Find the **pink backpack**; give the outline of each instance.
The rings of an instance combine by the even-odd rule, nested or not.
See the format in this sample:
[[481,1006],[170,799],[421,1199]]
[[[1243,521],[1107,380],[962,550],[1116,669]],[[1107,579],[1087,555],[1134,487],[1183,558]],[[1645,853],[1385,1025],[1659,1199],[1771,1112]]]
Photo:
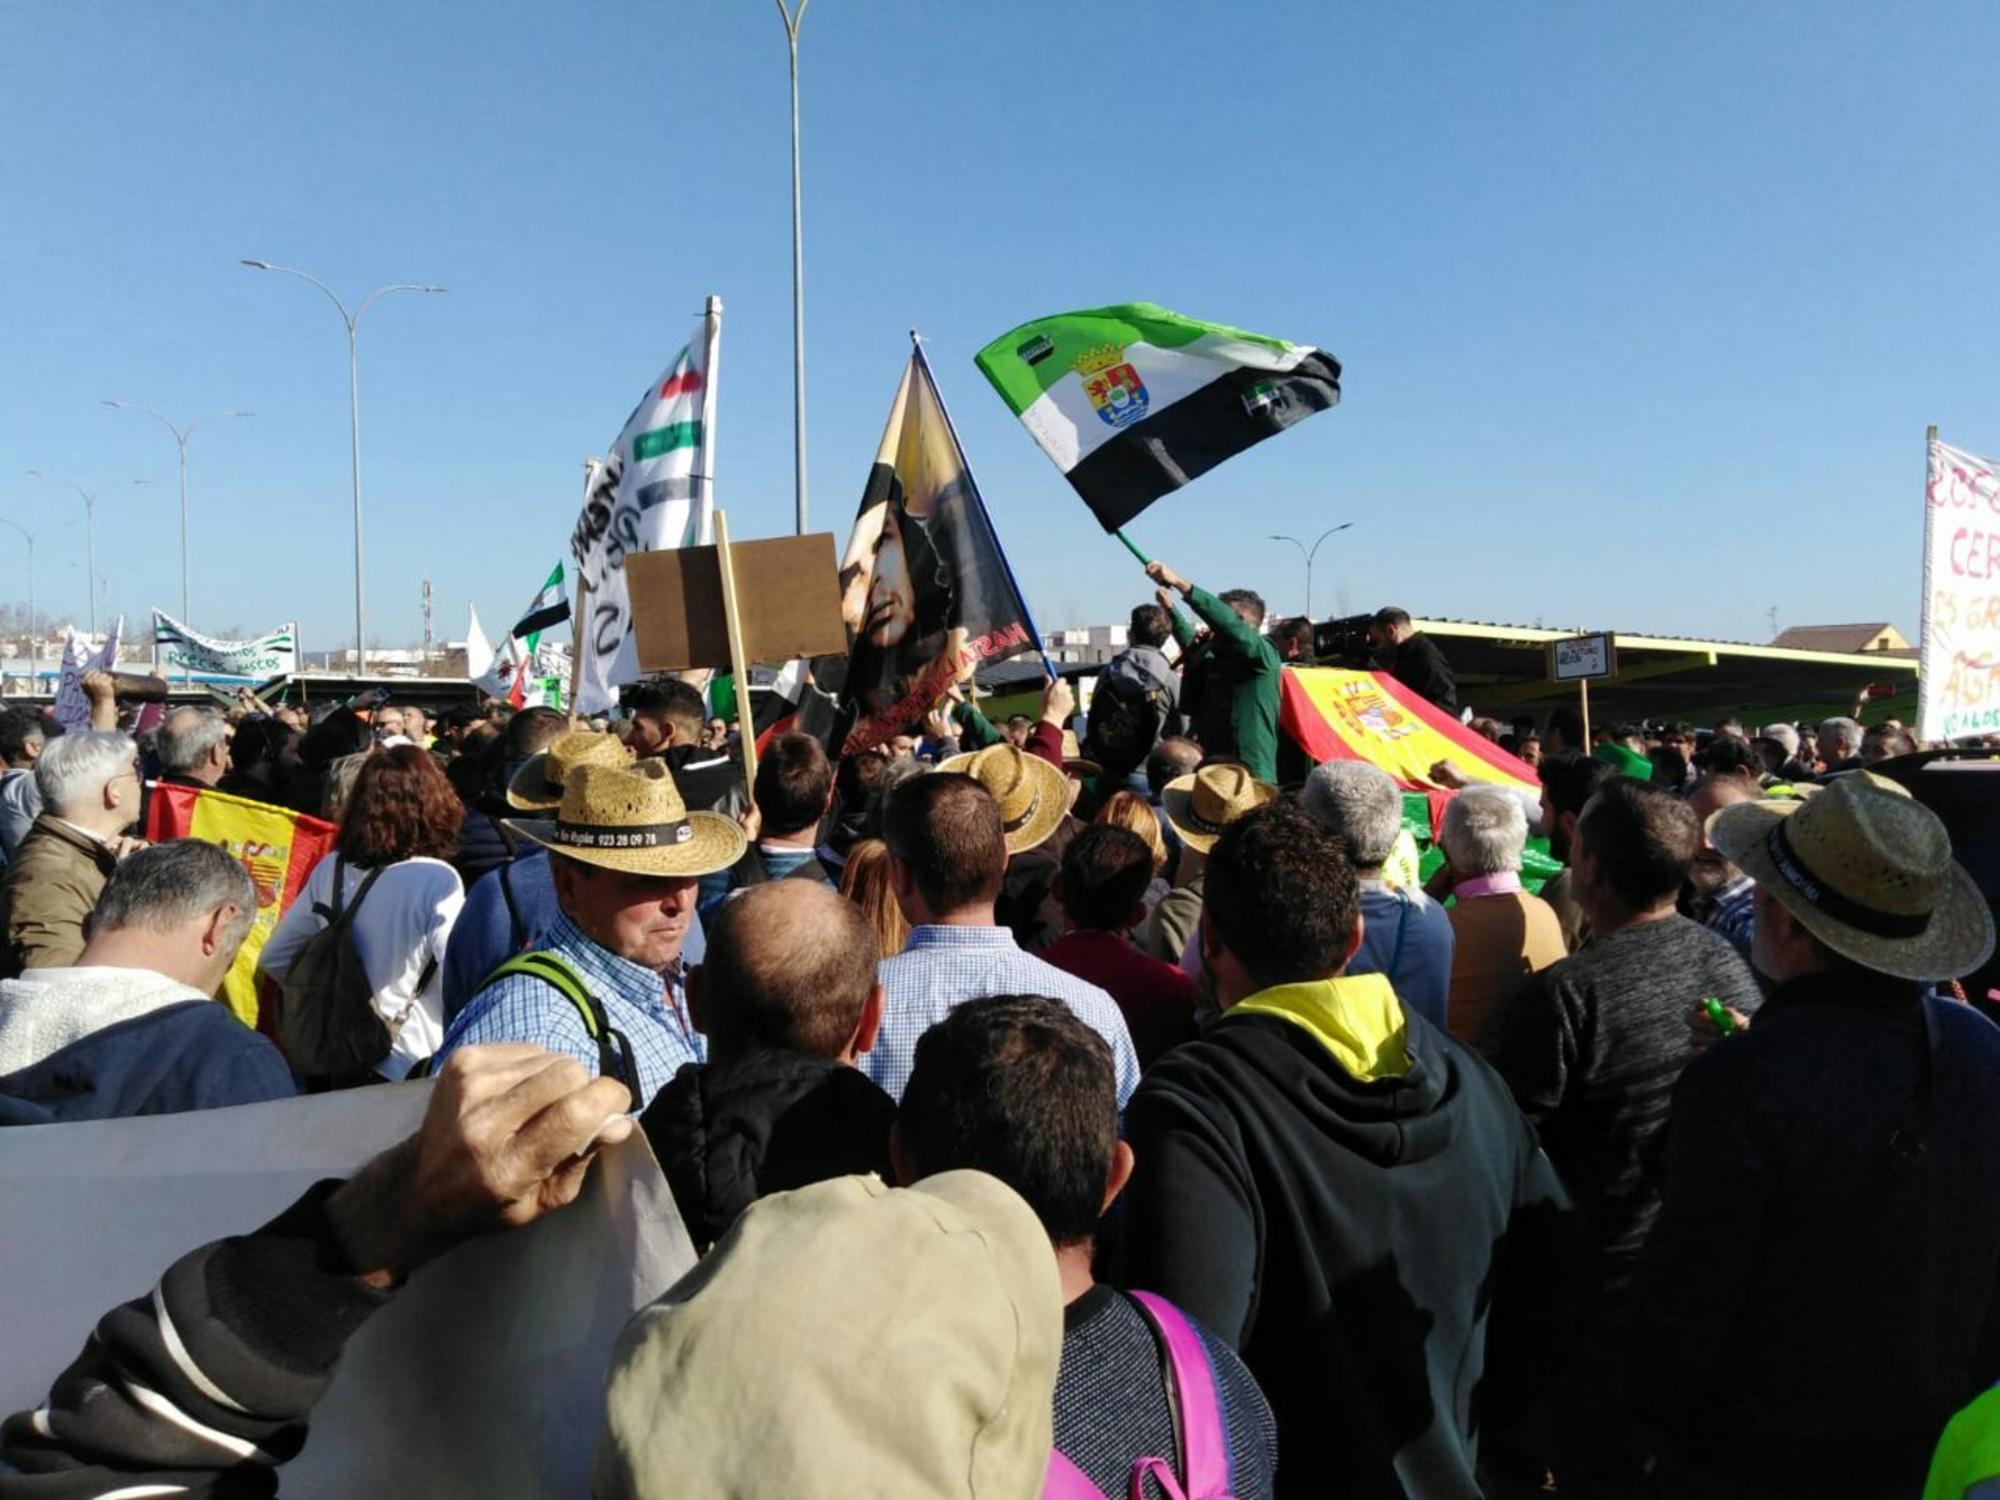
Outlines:
[[[1152,1479],[1168,1500],[1232,1500],[1228,1455],[1213,1374],[1199,1335],[1181,1312],[1164,1299],[1143,1291],[1130,1294],[1147,1318],[1167,1352],[1171,1378],[1170,1403],[1176,1412],[1181,1448],[1178,1468],[1163,1457],[1149,1456],[1135,1460],[1130,1477],[1129,1500],[1144,1500],[1146,1479]],[[1042,1500],[1106,1500],[1105,1496],[1066,1455],[1052,1450]]]

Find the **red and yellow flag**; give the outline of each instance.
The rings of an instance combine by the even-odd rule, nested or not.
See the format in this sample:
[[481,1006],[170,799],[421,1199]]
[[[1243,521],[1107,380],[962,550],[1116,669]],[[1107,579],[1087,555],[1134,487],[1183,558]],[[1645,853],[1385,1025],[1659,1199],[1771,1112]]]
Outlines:
[[263,1014],[256,972],[257,959],[272,929],[299,893],[317,862],[332,849],[337,830],[331,823],[279,807],[206,789],[153,783],[145,835],[152,842],[189,837],[217,844],[241,861],[250,874],[257,893],[257,916],[222,986],[220,996],[245,1023],[257,1026]]
[[1538,789],[1540,782],[1533,768],[1445,713],[1385,673],[1328,668],[1302,668],[1282,673],[1280,727],[1317,762],[1333,759],[1366,760],[1382,768],[1407,791],[1439,791],[1429,772],[1439,761],[1451,760],[1469,780]]

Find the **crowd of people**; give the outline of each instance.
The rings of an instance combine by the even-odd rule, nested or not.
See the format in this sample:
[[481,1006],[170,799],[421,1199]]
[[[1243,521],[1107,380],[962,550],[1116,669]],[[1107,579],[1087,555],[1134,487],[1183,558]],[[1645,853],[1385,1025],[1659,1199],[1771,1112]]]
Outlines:
[[[643,1132],[702,1259],[628,1327],[608,1379],[592,1489],[601,1495],[1706,1496],[1968,1496],[2000,1474],[2000,1055],[1993,956],[1994,797],[1934,805],[1901,725],[1584,725],[1576,713],[1469,723],[1535,772],[1509,786],[1439,763],[1440,813],[1367,760],[1329,760],[1280,785],[1279,673],[1313,655],[1313,630],[1155,563],[1124,654],[1102,669],[1089,715],[1052,679],[1036,712],[996,722],[959,691],[903,737],[834,762],[816,737],[775,733],[747,760],[697,688],[669,679],[629,687],[615,722],[400,702],[170,711],[143,748],[119,729],[109,681],[92,681],[93,728],[57,735],[29,710],[0,712],[0,1123],[143,1116],[436,1076],[419,1132],[255,1230],[228,1224],[100,1326],[42,1405],[0,1428],[0,1496],[271,1493],[350,1339],[411,1275],[467,1237],[526,1224],[574,1200],[596,1150]],[[210,844],[132,837],[150,782],[211,788],[331,819],[338,836],[258,953],[284,1039],[346,1004],[347,1064],[312,1068],[211,1001],[258,909],[244,867]],[[1455,716],[1460,690],[1439,648],[1389,607],[1369,627],[1380,669]]]

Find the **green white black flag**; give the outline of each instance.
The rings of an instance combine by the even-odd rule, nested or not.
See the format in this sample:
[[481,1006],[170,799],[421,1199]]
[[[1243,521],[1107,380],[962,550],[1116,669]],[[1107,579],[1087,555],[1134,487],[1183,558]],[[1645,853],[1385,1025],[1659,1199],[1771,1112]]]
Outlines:
[[1316,348],[1188,318],[1152,304],[1134,303],[1038,318],[989,343],[976,357],[977,365],[1109,531],[1120,527],[1151,503],[1241,451],[1339,402],[1339,362]]

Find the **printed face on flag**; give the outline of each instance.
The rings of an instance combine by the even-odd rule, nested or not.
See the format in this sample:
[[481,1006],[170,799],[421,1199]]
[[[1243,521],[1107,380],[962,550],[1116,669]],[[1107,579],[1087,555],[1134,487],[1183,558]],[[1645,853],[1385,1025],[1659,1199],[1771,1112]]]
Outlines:
[[926,372],[914,359],[905,372],[842,560],[842,608],[851,646],[842,707],[853,729],[844,742],[849,751],[880,743],[922,720],[939,697],[984,664],[1033,647],[1022,609],[986,515]]

